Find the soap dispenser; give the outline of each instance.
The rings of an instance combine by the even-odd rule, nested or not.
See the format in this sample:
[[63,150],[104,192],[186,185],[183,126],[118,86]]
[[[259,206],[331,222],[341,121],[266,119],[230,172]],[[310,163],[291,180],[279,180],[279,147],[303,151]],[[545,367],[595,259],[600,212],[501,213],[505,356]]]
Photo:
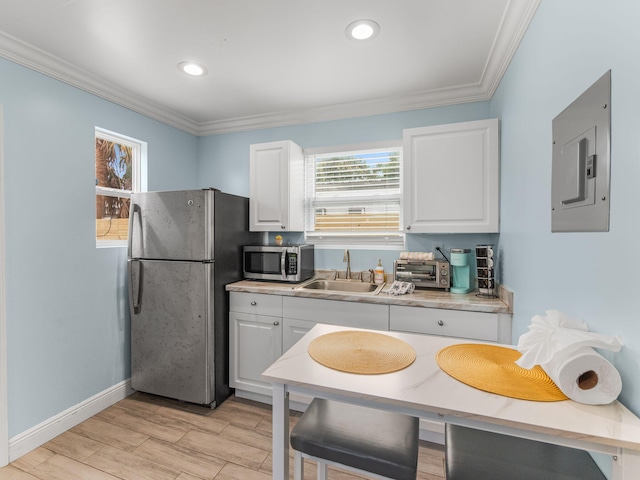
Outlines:
[[374,272],[374,281],[376,284],[380,284],[384,283],[385,279],[384,269],[381,263],[381,259],[379,259],[378,264],[375,269]]

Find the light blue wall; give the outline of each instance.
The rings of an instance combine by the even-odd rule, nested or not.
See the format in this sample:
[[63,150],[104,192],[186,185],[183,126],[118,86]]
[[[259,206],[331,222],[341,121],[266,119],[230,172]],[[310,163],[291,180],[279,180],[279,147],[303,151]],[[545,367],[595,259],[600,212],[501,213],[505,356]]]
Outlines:
[[[125,283],[126,251],[122,248],[96,249],[94,235],[94,127],[97,126],[148,142],[148,189],[157,190],[214,186],[231,193],[249,195],[248,150],[251,143],[290,138],[304,147],[347,144],[402,138],[402,128],[488,118],[488,102],[356,119],[197,138],[18,65],[0,58],[0,102],[4,109],[4,142],[5,176],[2,180],[5,196],[7,303],[9,433],[10,438],[27,430],[129,377],[129,321]],[[495,236],[436,235],[431,237],[414,235],[407,240],[411,250],[432,250],[434,245],[463,247],[494,240]],[[353,270],[373,268],[380,256],[387,271],[398,252],[353,251]],[[326,250],[319,253],[319,268],[342,268],[342,250]]]
[[326,122],[207,136],[200,139],[198,154],[198,179],[200,187],[212,186],[233,194],[249,196],[249,144],[282,140],[292,140],[303,148],[348,145],[375,141],[402,140],[402,129],[445,123],[450,123],[489,118],[489,105],[488,101],[469,104],[444,107]]
[[[611,357],[622,375],[623,385],[621,401],[636,414],[640,414],[640,301],[638,276],[640,261],[635,243],[640,236],[640,87],[640,63],[638,59],[640,3],[633,1],[568,0],[558,1],[543,0],[491,104],[491,114],[502,119],[501,235],[499,253],[502,259],[502,282],[515,291],[514,342],[525,330],[534,314],[543,314],[546,309],[558,309],[573,317],[586,321],[594,332],[620,335],[625,345],[622,352]],[[610,229],[608,233],[550,233],[552,137],[552,119],[610,68],[612,72],[612,161]]]
[[129,325],[125,278],[126,252],[124,248],[95,249],[95,178],[94,127],[98,126],[148,142],[148,185],[151,190],[193,188],[196,183],[196,161],[197,138],[0,58],[0,102],[4,107],[4,144],[5,176],[2,180],[5,193],[9,435],[14,436],[120,382],[129,377]]
[[[640,4],[634,1],[544,0],[492,102],[486,102],[345,120],[211,136],[198,139],[0,58],[0,104],[4,105],[6,249],[10,437],[14,436],[129,377],[128,320],[124,282],[125,250],[94,248],[94,169],[93,130],[96,125],[149,143],[149,190],[213,187],[244,196],[249,194],[249,144],[289,138],[306,148],[401,138],[403,128],[495,117],[502,118],[500,273],[502,282],[515,292],[514,340],[527,329],[531,316],[555,307],[588,322],[594,331],[620,334],[626,345],[621,353],[611,356],[623,376],[622,402],[640,415],[640,320],[640,296],[636,292],[640,262],[633,244],[640,234],[638,186],[640,178],[639,138],[640,72],[636,45],[640,44]],[[608,69],[613,69],[611,232],[550,234],[551,120]],[[411,235],[407,241],[410,250],[472,246],[481,242],[498,242],[498,235]],[[381,255],[387,271],[397,252],[352,251],[353,269],[370,269]],[[328,249],[318,253],[318,268],[342,268],[342,251]]]
[[[249,196],[249,144],[288,139],[305,148],[348,145],[370,142],[402,139],[402,130],[408,128],[489,118],[489,102],[467,104],[343,120],[209,136],[201,139],[198,156],[198,179],[200,187],[214,186],[230,193]],[[477,244],[497,241],[497,235],[407,235],[407,249],[414,251],[432,251],[438,244],[447,254],[451,247],[471,248]],[[386,271],[392,271],[394,259],[398,258],[398,250],[383,250],[359,249],[354,244],[351,254],[353,271],[374,269],[380,257]],[[344,269],[342,248],[321,248],[316,250],[316,267],[320,269]],[[303,241],[304,237],[299,234],[288,234],[284,240],[294,243]]]

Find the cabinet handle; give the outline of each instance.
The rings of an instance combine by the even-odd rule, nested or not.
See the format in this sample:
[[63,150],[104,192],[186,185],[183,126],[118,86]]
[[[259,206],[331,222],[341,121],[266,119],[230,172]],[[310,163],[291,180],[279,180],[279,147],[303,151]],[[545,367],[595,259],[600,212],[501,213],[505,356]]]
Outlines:
[[256,306],[257,304],[257,302],[255,301],[251,301],[251,303],[249,303],[253,306]]
[[281,225],[281,229],[283,229],[283,230],[287,227],[285,225]]
[[406,230],[410,230],[411,228],[411,227],[409,224],[406,228]]
[[440,319],[437,323],[439,326],[443,326],[444,324],[445,323],[441,320]]
[[279,321],[274,321],[273,324],[274,325],[276,326],[279,325]]

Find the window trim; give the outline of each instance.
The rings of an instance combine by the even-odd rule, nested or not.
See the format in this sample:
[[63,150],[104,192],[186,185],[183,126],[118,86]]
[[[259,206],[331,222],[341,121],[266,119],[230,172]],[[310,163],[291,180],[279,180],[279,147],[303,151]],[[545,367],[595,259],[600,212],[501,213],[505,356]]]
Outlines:
[[400,137],[399,139],[380,141],[366,142],[354,144],[349,144],[333,146],[329,146],[305,148],[303,151],[304,156],[313,155],[322,155],[334,153],[336,154],[363,150],[384,149],[392,150],[395,149],[402,149],[403,145],[403,141]]
[[[305,228],[304,235],[305,243],[310,243],[318,247],[365,249],[373,248],[381,250],[393,250],[404,249],[406,245],[406,236],[402,228],[398,230],[397,235],[393,234],[386,235],[382,234],[378,235],[351,233],[347,235],[338,233],[310,233],[306,229],[309,206],[305,205]],[[352,152],[381,149],[392,151],[397,150],[403,151],[403,140],[401,139],[367,142],[343,145],[306,148],[302,151],[306,161],[309,156],[332,154],[337,155]],[[402,178],[403,172],[403,160],[400,160],[400,227],[402,224],[404,194]],[[309,201],[307,189],[310,179],[306,178],[306,166],[305,169],[305,203]]]
[[[128,146],[132,148],[132,191],[115,189],[108,187],[95,186],[94,197],[99,195],[112,197],[131,198],[131,193],[145,191],[147,190],[147,155],[148,147],[146,142],[96,126],[94,129],[94,152],[97,139],[102,139],[119,144]],[[128,243],[127,240],[99,240],[95,235],[95,224],[94,227],[94,236],[97,248],[127,247]]]

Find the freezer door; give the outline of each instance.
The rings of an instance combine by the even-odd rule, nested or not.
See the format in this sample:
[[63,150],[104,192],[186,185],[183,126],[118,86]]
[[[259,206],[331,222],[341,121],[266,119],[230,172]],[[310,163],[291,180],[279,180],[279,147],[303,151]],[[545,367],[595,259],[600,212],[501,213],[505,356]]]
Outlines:
[[206,261],[213,260],[213,223],[212,214],[213,190],[187,190],[185,191],[146,192],[132,193],[129,224],[129,258]]
[[130,296],[131,304],[131,387],[136,390],[199,404],[210,404],[214,399],[214,368],[213,321],[210,291],[213,284],[213,264],[208,263],[144,260],[129,260]]

